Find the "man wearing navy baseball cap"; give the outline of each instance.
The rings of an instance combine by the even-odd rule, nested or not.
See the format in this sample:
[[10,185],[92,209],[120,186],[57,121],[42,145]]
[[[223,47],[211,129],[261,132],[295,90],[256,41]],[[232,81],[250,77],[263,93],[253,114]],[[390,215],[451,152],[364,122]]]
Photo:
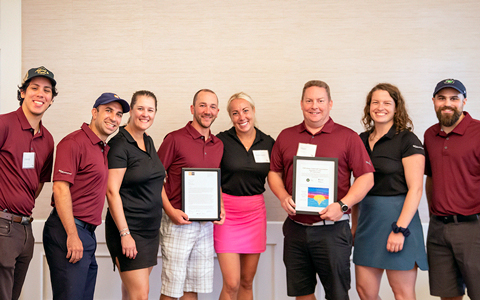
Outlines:
[[95,257],[96,243],[95,228],[102,223],[101,216],[105,200],[108,170],[107,161],[108,146],[106,142],[107,137],[115,132],[120,124],[123,114],[130,110],[128,103],[116,94],[112,93],[104,93],[96,101],[92,109],[92,118],[90,124],[84,123],[80,129],[66,136],[57,146],[55,165],[53,171],[53,188],[52,203],[53,209],[45,225],[43,235],[43,243],[47,260],[50,270],[53,295],[53,299],[93,299],[97,272],[97,265]]
[[53,162],[54,141],[52,136],[42,123],[42,118],[45,112],[53,102],[53,98],[57,95],[56,84],[53,73],[49,70],[43,67],[29,69],[17,91],[17,96],[20,106],[17,110],[0,116],[0,299],[18,299],[20,295],[29,264],[33,254],[34,242],[31,223],[33,219],[31,215],[35,204],[35,200],[42,190],[44,183],[50,181]]
[[424,136],[426,163],[425,170],[426,178],[426,195],[431,215],[427,240],[427,250],[429,265],[430,294],[445,299],[462,299],[466,287],[468,296],[472,299],[480,299],[480,286],[477,281],[480,276],[480,245],[479,241],[480,233],[480,223],[479,219],[480,209],[480,121],[473,118],[463,109],[467,102],[467,95],[465,86],[458,79],[446,79],[439,82],[434,89],[433,98],[434,107],[439,123],[432,126],[426,131]]

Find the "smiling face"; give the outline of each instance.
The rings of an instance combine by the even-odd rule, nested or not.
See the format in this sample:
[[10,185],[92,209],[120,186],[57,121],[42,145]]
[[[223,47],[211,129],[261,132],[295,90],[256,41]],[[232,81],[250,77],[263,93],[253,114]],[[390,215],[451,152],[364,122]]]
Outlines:
[[372,119],[375,123],[375,125],[381,124],[385,124],[391,126],[393,125],[394,121],[394,117],[396,110],[395,102],[388,92],[384,90],[376,90],[372,95],[370,106],[370,115]]
[[133,107],[131,107],[130,113],[129,126],[135,127],[137,130],[144,131],[148,129],[153,123],[155,117],[156,111],[155,104],[155,100],[151,97],[143,95],[139,95]]
[[94,132],[102,141],[106,140],[108,136],[115,132],[121,122],[123,114],[123,110],[122,105],[118,102],[114,101],[103,105],[99,105],[97,108],[92,108],[92,121],[90,127]]
[[218,100],[216,95],[210,92],[205,91],[201,91],[197,96],[194,105],[191,105],[191,112],[194,116],[192,126],[197,129],[209,129],[215,120],[217,116],[219,111],[218,106]]
[[255,110],[247,100],[243,99],[236,99],[231,101],[229,106],[230,116],[232,122],[237,132],[244,133],[248,133],[255,130],[254,128],[255,118]]
[[30,82],[28,86],[25,91],[21,91],[21,97],[24,99],[22,105],[22,109],[27,118],[32,117],[41,117],[53,102],[52,85],[50,80],[44,77],[34,77]]
[[434,104],[434,108],[438,119],[442,127],[446,128],[455,127],[463,118],[463,108],[466,103],[467,99],[463,95],[463,94],[452,88],[444,88],[439,91],[432,100]]
[[306,89],[302,100],[301,101],[301,108],[303,112],[305,124],[310,129],[321,129],[329,119],[329,115],[331,108],[332,110],[333,102],[330,98],[329,100],[328,94],[325,88],[314,86],[312,86]]

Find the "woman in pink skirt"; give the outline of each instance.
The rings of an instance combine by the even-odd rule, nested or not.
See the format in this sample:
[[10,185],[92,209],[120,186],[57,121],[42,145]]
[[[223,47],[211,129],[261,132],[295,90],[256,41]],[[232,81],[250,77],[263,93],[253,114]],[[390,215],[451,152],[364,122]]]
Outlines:
[[266,212],[263,194],[265,190],[265,182],[269,169],[270,155],[274,142],[273,138],[265,134],[255,127],[255,106],[253,101],[247,94],[240,92],[230,98],[227,105],[228,112],[233,124],[232,128],[216,135],[224,144],[224,152],[221,164],[222,194],[226,215],[225,224],[214,226],[214,244],[223,277],[223,287],[219,299],[253,299],[252,285],[261,252],[266,251]]

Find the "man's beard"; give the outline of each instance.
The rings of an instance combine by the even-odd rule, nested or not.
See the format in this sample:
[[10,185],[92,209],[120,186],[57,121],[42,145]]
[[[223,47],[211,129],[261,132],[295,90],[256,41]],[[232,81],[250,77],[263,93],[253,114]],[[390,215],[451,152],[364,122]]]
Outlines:
[[[454,125],[460,118],[462,114],[457,108],[453,107],[444,106],[439,109],[436,113],[438,119],[441,125],[446,127],[450,127]],[[442,114],[442,111],[448,109],[453,110],[453,114]]]
[[[203,124],[202,119],[200,114],[194,116],[197,122],[202,128],[209,129],[211,125],[212,125],[216,118],[212,118],[211,122],[208,124],[207,125]],[[208,116],[210,116],[209,114]]]

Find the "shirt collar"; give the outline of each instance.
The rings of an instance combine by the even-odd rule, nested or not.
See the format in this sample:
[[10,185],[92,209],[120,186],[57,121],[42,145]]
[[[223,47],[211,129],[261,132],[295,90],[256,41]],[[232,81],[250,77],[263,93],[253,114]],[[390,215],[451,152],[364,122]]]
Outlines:
[[[25,115],[21,106],[15,111],[15,112],[20,122],[23,131],[24,130],[33,130]],[[43,136],[43,128],[42,121],[40,121],[39,126],[39,132],[37,133],[39,136]]]
[[[326,123],[325,123],[321,130],[314,134],[314,135],[318,135],[323,132],[324,133],[331,133],[334,127],[334,123],[335,124],[332,118],[330,116],[328,120]],[[307,132],[310,134],[311,134],[306,127],[305,122],[304,120],[300,125],[299,128],[299,132]]]
[[385,137],[389,139],[392,139],[396,134],[396,127],[394,123],[389,130],[384,136]]
[[[241,142],[236,133],[235,127],[233,125],[228,131],[227,129],[227,134],[229,134],[231,136],[236,140],[241,143]],[[256,132],[256,135],[254,140],[252,144],[252,146],[258,142],[263,140],[263,135],[262,137],[260,130],[259,132],[258,128],[254,127]]]
[[[187,132],[191,135],[193,139],[200,139],[204,136],[198,132],[192,125],[192,121],[189,121],[186,126],[186,128]],[[216,136],[212,135],[210,129],[209,131],[209,137],[206,142],[211,141],[215,143]]]
[[93,145],[94,144],[100,144],[105,145],[105,144],[91,129],[87,123],[83,123],[81,127],[81,128],[85,133]]
[[119,132],[123,134],[128,142],[131,143],[135,143],[136,145],[136,142],[129,132],[125,129],[125,126],[121,126],[120,128],[119,126]]

